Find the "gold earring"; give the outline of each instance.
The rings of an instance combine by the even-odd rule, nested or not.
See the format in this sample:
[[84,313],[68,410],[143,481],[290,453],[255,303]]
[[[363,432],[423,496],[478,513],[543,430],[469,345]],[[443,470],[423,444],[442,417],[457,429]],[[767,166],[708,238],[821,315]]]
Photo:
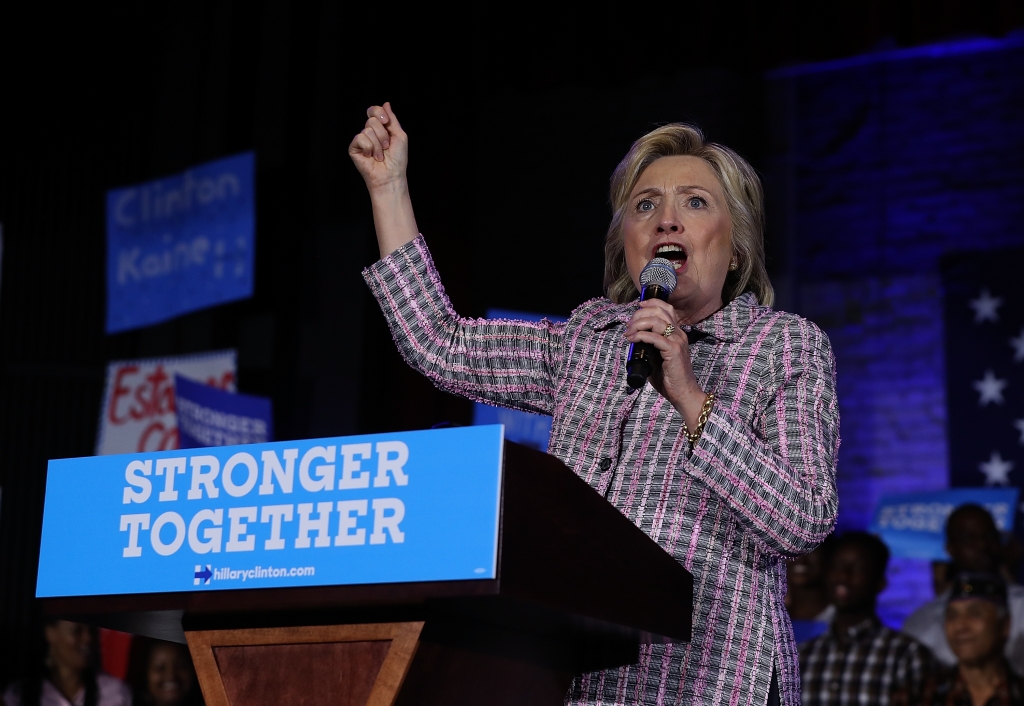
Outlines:
[[729,268],[727,268],[731,271],[736,271],[734,270],[738,269],[738,264],[735,258],[734,258],[730,260]]

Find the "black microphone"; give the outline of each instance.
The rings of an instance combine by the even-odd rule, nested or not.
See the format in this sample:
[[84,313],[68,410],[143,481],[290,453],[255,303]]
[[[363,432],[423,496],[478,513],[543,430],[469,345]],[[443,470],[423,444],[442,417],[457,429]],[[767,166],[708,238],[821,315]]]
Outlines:
[[[677,276],[673,265],[668,259],[656,257],[645,266],[640,275],[641,292],[639,300],[658,299],[666,301],[677,285]],[[653,345],[641,342],[631,343],[626,368],[628,386],[634,390],[641,388],[653,372],[656,363],[661,361],[660,353]]]

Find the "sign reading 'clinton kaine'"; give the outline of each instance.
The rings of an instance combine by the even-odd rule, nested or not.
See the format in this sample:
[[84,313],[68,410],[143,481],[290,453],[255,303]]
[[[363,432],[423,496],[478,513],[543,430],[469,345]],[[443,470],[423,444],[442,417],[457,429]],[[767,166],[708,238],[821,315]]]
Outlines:
[[111,333],[156,323],[190,311],[251,296],[253,289],[255,209],[254,194],[254,154],[247,153],[190,168],[184,173],[130,187],[112,190],[107,193],[107,333]]
[[60,460],[49,462],[37,590],[37,597],[71,596],[495,578],[503,438],[502,426],[473,427]]

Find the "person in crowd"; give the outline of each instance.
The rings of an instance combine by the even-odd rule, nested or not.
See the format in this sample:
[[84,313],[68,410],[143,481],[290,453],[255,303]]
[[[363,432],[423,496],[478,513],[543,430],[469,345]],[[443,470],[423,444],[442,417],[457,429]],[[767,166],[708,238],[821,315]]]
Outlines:
[[[644,646],[635,665],[577,676],[567,697],[570,704],[662,704],[796,703],[799,698],[796,646],[784,605],[785,559],[812,551],[833,529],[838,506],[835,479],[839,425],[833,357],[827,337],[812,322],[770,308],[774,296],[764,263],[762,187],[753,168],[734,151],[709,141],[693,125],[665,124],[637,140],[611,176],[612,217],[605,243],[605,297],[585,302],[564,323],[460,318],[451,307],[415,219],[407,181],[408,137],[388,104],[370,107],[364,129],[351,142],[349,152],[369,191],[381,260],[363,272],[404,358],[440,388],[479,401],[553,416],[549,450],[692,572],[694,581],[692,641],[686,644]],[[565,222],[544,224],[555,232],[572,224],[574,182],[571,150],[538,154],[537,198],[555,198],[565,204]],[[666,300],[639,300],[640,274],[655,256],[669,259],[678,281]],[[652,346],[660,356],[648,381],[631,390],[625,371],[631,343]],[[497,218],[508,205],[482,179],[468,186],[467,200]],[[479,237],[488,237],[486,219],[479,223]]]
[[937,596],[950,589],[952,586],[953,577],[952,568],[948,561],[932,561],[930,566],[931,570],[933,593]]
[[128,678],[133,694],[134,706],[201,706],[203,701],[188,648],[182,644],[136,636],[133,641],[129,662]]
[[[1003,549],[999,532],[992,515],[983,507],[975,504],[964,504],[953,511],[946,522],[946,550],[951,558],[951,575],[967,572],[996,574],[1000,573],[1003,561]],[[956,658],[948,642],[943,624],[952,589],[948,589],[918,609],[904,622],[903,631],[927,646],[941,663],[947,666],[956,665]],[[1007,588],[1008,607],[1010,618],[1010,633],[1005,646],[1007,660],[1019,669],[1024,667],[1024,587],[1011,582]]]
[[832,540],[831,536],[812,552],[787,560],[787,592],[785,598],[785,604],[792,621],[795,638],[798,645],[823,633],[827,629],[836,609],[830,604],[824,582],[824,573],[829,557]]
[[1003,579],[995,574],[965,573],[956,576],[948,598],[943,626],[947,641],[957,660],[957,665],[943,669],[929,678],[919,702],[922,706],[1024,706],[1024,678],[1013,670],[1003,653],[1010,634],[1010,621],[1007,600],[1007,588]]
[[24,678],[8,688],[4,695],[5,706],[131,706],[131,695],[127,686],[119,680],[99,671],[96,630],[88,625],[62,620],[46,620],[43,625],[36,653]]
[[918,695],[933,664],[932,657],[926,648],[911,638],[883,625],[876,612],[877,596],[885,589],[889,550],[878,537],[864,532],[847,532],[836,540],[825,574],[826,591],[835,611],[829,630],[799,647],[802,685],[802,702],[804,706],[827,706],[843,704],[867,704],[886,706],[895,690]]

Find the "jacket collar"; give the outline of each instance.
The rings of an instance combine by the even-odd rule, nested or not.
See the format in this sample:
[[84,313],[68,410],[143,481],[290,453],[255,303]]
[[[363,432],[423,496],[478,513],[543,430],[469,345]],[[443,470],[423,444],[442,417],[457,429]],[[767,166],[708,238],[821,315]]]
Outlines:
[[[755,295],[750,292],[745,292],[705,319],[695,324],[681,327],[688,333],[695,332],[722,342],[733,342],[739,339],[750,324],[758,307]],[[618,324],[626,325],[639,307],[639,299],[626,304],[616,305],[609,302],[607,308],[599,311],[590,319],[589,326],[596,330],[603,330]]]
[[871,637],[883,626],[880,620],[877,616],[872,616],[865,619],[856,625],[847,629],[844,633],[840,633],[833,622],[830,627],[830,631],[834,639],[838,640],[842,643],[854,642]]

